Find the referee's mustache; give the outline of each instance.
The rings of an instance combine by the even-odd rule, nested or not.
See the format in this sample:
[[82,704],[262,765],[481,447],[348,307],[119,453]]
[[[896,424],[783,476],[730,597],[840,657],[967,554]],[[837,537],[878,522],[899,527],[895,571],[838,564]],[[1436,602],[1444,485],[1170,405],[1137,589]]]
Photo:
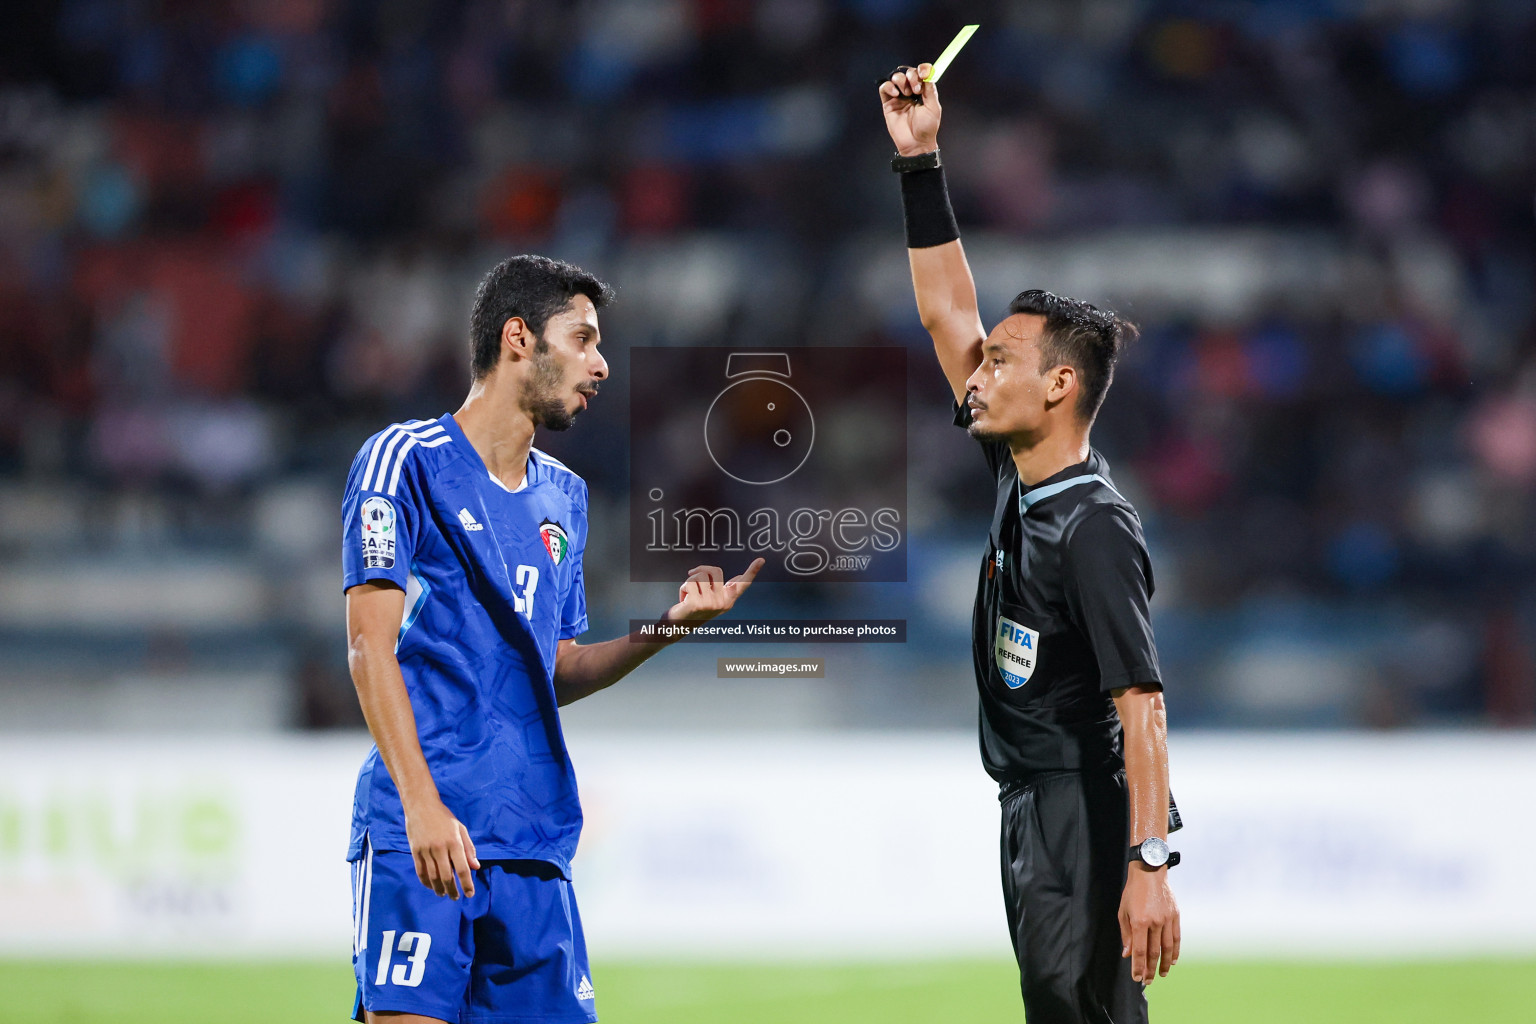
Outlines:
[[973,395],[967,398],[967,405],[974,410],[986,410],[987,404],[981,401]]

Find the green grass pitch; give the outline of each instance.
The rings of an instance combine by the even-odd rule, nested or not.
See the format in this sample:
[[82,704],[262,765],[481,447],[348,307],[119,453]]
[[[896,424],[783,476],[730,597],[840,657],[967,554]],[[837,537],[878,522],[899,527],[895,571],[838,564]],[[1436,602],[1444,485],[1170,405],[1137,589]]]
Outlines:
[[[924,961],[881,965],[764,965],[607,963],[594,970],[599,1011],[606,1024],[833,1024],[1022,1021],[1014,970],[1006,961]],[[1465,1021],[1481,1024],[1526,1024],[1536,1018],[1536,960],[1487,960],[1373,964],[1207,963],[1187,961],[1149,991],[1153,1019],[1176,1024],[1389,1024]],[[347,964],[284,963],[200,964],[0,960],[0,1021],[10,1024],[238,1024],[279,1020],[292,1024],[341,1024],[350,1008],[352,981]]]

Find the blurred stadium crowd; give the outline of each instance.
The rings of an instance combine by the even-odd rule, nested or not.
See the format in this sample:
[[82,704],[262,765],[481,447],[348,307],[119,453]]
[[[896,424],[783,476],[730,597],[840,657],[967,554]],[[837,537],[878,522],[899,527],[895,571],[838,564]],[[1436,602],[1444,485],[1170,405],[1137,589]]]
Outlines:
[[[364,437],[387,422],[455,409],[467,383],[465,322],[478,275],[509,252],[539,251],[584,264],[619,286],[604,336],[618,379],[573,433],[546,441],[594,486],[594,558],[613,569],[587,572],[596,629],[611,634],[637,608],[623,576],[627,431],[622,376],[632,346],[664,344],[892,344],[912,349],[910,657],[848,663],[904,683],[859,690],[884,723],[925,725],[924,687],[956,692],[956,722],[971,715],[964,636],[988,488],[957,430],[910,297],[876,84],[894,65],[933,57],[964,21],[984,26],[944,83],[944,143],[956,204],[990,318],[1021,288],[1043,285],[1116,306],[1142,324],[1094,437],[1144,514],[1160,577],[1156,616],[1179,725],[1532,724],[1536,711],[1536,7],[1516,0],[1043,0],[968,4],[886,0],[591,0],[582,3],[293,0],[64,0],[8,6],[0,47],[0,498],[0,699],[12,721],[38,727],[191,715],[198,694],[217,692],[207,723],[242,715],[313,726],[357,723],[341,661],[335,511],[347,463]],[[761,610],[889,614],[896,590],[841,591],[765,594]],[[277,699],[232,697],[248,674],[282,681]]]

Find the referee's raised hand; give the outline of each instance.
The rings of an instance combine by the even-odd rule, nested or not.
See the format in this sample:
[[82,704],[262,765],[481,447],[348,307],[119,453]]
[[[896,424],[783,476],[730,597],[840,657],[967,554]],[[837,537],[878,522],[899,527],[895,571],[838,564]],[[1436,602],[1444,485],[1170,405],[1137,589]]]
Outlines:
[[[942,114],[936,84],[922,80],[931,71],[931,65],[924,63],[915,68],[898,69],[879,88],[886,125],[899,155],[915,156],[937,149],[936,137]],[[920,96],[922,103],[914,102]]]

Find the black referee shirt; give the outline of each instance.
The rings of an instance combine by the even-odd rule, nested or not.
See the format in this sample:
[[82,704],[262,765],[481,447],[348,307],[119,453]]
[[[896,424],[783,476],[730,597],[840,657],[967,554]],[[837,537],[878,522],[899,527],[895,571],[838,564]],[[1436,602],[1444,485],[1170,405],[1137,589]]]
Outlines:
[[[989,441],[981,445],[998,486],[988,544],[980,571],[973,620],[973,655],[980,696],[980,741],[985,770],[1000,783],[1047,771],[1123,767],[1121,726],[1109,691],[1137,684],[1162,684],[1147,604],[1155,586],[1137,512],[1112,486],[1106,461],[1094,450],[1087,460],[1023,489],[1007,444]],[[967,428],[972,420],[968,406],[956,403],[955,424]]]

